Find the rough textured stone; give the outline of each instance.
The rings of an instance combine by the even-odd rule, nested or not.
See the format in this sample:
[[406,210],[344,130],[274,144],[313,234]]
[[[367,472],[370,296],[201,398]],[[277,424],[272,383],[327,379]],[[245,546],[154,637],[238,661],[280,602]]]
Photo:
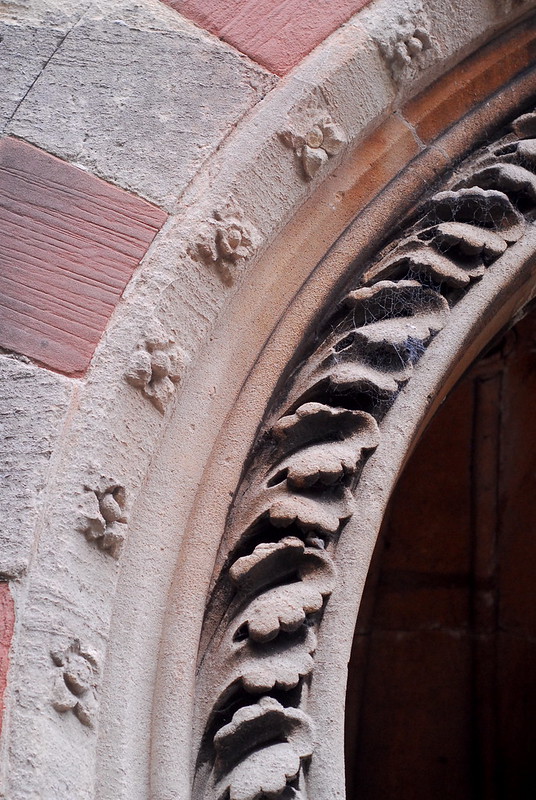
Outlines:
[[40,512],[40,499],[44,492],[51,458],[63,424],[72,392],[72,384],[65,379],[8,356],[0,355],[0,424],[2,431],[0,442],[1,478],[2,489],[0,503],[2,522],[0,529],[0,572],[9,577],[19,577],[26,568],[33,543],[37,519]]
[[238,0],[222,3],[217,0],[163,0],[171,6],[277,74],[284,75],[299,63],[304,57],[353,14],[368,4],[371,0],[340,0],[336,3],[325,0],[284,0]]
[[[503,0],[479,0],[475,2],[461,2],[454,0],[377,0],[356,17],[375,41],[400,96],[412,94],[443,73],[446,65],[452,66],[473,50],[472,43],[487,30],[486,38],[490,38],[490,28],[495,25],[498,30],[497,17],[505,12]],[[522,3],[517,3],[510,10],[513,16],[522,14],[533,3],[527,2],[524,8]],[[458,92],[469,102],[477,101],[470,93]],[[457,97],[457,103],[464,101]]]
[[259,67],[248,62],[235,51],[192,26],[162,4],[112,3],[104,11],[90,10],[65,38],[18,108],[8,128],[9,132],[90,169],[97,174],[169,208],[203,162],[214,150],[248,109],[274,85],[275,78]]
[[7,683],[7,676],[9,665],[9,652],[14,629],[14,624],[15,620],[13,599],[10,592],[9,585],[3,581],[0,585],[0,734],[2,729],[2,721],[4,709],[4,694]]
[[0,132],[2,132],[21,102],[61,43],[66,35],[90,4],[92,0],[4,0],[0,7]]
[[0,218],[1,222],[0,245],[0,346],[23,354],[65,373],[78,374],[86,369],[96,346],[125,286],[166,217],[165,212],[27,144],[11,138],[0,140]]
[[0,23],[0,57],[2,61],[2,79],[0,83],[0,130],[3,130],[23,97],[36,79],[47,61],[52,55],[62,38],[63,34],[57,30],[44,28],[36,28],[28,26],[24,27],[24,36],[20,36],[22,27],[8,24]]

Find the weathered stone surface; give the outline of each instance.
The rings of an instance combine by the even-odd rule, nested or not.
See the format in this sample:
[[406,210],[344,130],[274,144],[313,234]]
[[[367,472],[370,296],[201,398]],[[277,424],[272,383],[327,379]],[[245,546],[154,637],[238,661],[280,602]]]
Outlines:
[[2,132],[21,102],[61,43],[64,37],[90,5],[92,0],[55,0],[51,3],[47,0],[5,0],[0,7],[0,132]]
[[[405,118],[413,127],[420,140],[425,143],[429,143],[456,120],[489,97],[490,93],[500,88],[504,83],[506,74],[511,78],[535,61],[536,47],[536,32],[534,23],[529,21],[521,30],[517,30],[516,34],[492,42],[480,50],[478,56],[464,60],[451,72],[439,79],[432,94],[423,93],[407,103],[402,111]],[[467,132],[470,128],[469,121],[463,129]]]
[[7,356],[0,355],[0,443],[1,483],[0,504],[2,523],[0,530],[0,572],[9,577],[18,577],[26,568],[33,541],[40,505],[40,496],[44,490],[51,457],[58,438],[71,396],[72,388],[68,380]]
[[2,61],[2,79],[0,83],[0,130],[3,130],[24,95],[38,76],[48,59],[52,56],[62,37],[62,33],[58,30],[36,28],[32,26],[21,27],[0,22],[0,57]]
[[235,51],[205,34],[163,5],[115,1],[102,9],[92,9],[66,37],[22,102],[8,127],[9,132],[90,169],[97,174],[169,207],[201,165],[249,108],[257,102],[275,83],[276,79],[257,66],[249,63]]
[[2,582],[0,585],[0,733],[2,728],[2,721],[4,709],[4,694],[7,683],[7,676],[9,665],[9,654],[14,628],[15,617],[14,610],[14,604],[8,583]]
[[379,0],[363,10],[359,17],[359,21],[375,41],[396,87],[403,92],[411,85],[418,86],[424,73],[428,81],[441,62],[445,62],[462,49],[464,43],[476,37],[488,25],[493,13],[492,0],[469,4],[442,0],[407,0],[395,3],[390,0]]

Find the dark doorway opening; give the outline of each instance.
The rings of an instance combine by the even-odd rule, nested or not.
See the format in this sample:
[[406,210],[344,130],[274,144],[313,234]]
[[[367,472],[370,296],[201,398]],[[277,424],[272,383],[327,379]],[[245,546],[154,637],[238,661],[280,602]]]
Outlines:
[[536,315],[533,311],[484,353],[447,398],[424,434],[398,482],[377,545],[360,610],[349,669],[346,722],[347,800],[534,800],[536,796],[536,374]]

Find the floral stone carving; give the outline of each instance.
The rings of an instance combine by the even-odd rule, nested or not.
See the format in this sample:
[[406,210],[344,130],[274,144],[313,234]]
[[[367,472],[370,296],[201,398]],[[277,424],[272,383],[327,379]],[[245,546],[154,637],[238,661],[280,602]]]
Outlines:
[[300,162],[306,179],[312,179],[327,162],[330,157],[338,153],[346,142],[347,138],[341,126],[336,124],[328,113],[319,111],[313,116],[305,133],[298,133],[291,130],[282,132],[279,137],[287,147],[293,149]]
[[230,198],[224,208],[213,210],[213,218],[205,222],[200,231],[199,237],[196,243],[189,251],[191,256],[215,267],[226,285],[232,285],[237,267],[255,252],[260,242],[260,237],[256,228],[246,220],[242,211],[236,202]]
[[430,57],[434,53],[435,42],[430,33],[429,21],[423,10],[409,18],[400,17],[395,27],[390,29],[389,38],[385,39],[378,38],[378,45],[388,64],[394,80],[398,83],[413,77],[426,65]]
[[126,493],[124,487],[113,480],[101,477],[94,485],[85,485],[80,509],[79,528],[84,534],[88,540],[96,542],[100,549],[108,552],[117,559],[127,532]]
[[99,671],[97,657],[90,651],[82,648],[79,640],[74,640],[70,646],[64,650],[52,650],[50,654],[53,661],[57,668],[53,688],[52,705],[59,712],[63,713],[71,710],[83,725],[92,727],[95,719],[97,703],[96,696],[96,683]]
[[526,114],[514,121],[508,134],[467,159],[435,194],[425,200],[397,236],[361,271],[360,281],[325,318],[309,355],[287,379],[258,436],[228,516],[226,534],[235,545],[226,554],[207,607],[204,624],[206,639],[199,651],[194,800],[266,800],[304,798],[307,793],[307,762],[315,756],[311,743],[312,720],[307,712],[308,684],[314,665],[317,631],[336,580],[335,558],[339,536],[354,512],[361,471],[382,436],[382,422],[438,334],[450,321],[451,313],[507,249],[524,236],[536,213],[536,114]]
[[175,387],[181,380],[184,370],[186,359],[184,351],[176,345],[173,338],[167,334],[160,322],[154,321],[151,327],[151,332],[142,338],[132,356],[129,366],[125,373],[125,378],[129,384],[141,390],[142,394],[150,400],[160,413],[164,413],[167,406],[175,391]]

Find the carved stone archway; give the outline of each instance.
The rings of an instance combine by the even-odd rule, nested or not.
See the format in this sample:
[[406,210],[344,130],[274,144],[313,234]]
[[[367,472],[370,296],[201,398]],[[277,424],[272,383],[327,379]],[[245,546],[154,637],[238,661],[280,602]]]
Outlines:
[[[237,490],[219,554],[201,639],[193,751],[199,774],[194,796],[220,796],[230,790],[232,798],[278,796],[311,782],[315,793],[334,797],[342,791],[341,735],[344,706],[345,672],[360,595],[374,542],[393,485],[418,436],[447,392],[489,339],[520,311],[533,295],[536,238],[531,224],[535,201],[534,152],[535,115],[526,112],[505,130],[505,93],[501,93],[495,142],[475,150],[423,199],[395,239],[342,278],[351,288],[324,313],[281,378]],[[180,714],[172,719],[158,710],[168,708],[173,691],[169,684],[180,658],[170,643],[188,639],[176,631],[184,622],[180,595],[170,605],[170,625],[164,639],[161,702],[156,704],[155,738],[160,755],[178,740],[171,734]],[[254,375],[245,387],[212,464],[214,471],[231,462],[242,406],[256,390]],[[191,523],[192,531],[204,529],[215,513],[210,494],[227,494],[210,473],[200,492]],[[181,596],[199,554],[186,555],[176,583]],[[335,251],[324,260],[324,270],[340,255]],[[157,763],[155,785],[162,784],[163,771]],[[174,668],[166,675],[166,658],[173,660]],[[507,110],[518,110],[518,98]]]
[[[449,30],[442,2],[400,1],[401,24],[391,18],[385,0],[340,30],[242,122],[182,195],[106,329],[87,376],[77,384],[50,475],[20,598],[6,751],[10,752],[15,797],[151,800],[263,800],[296,796],[343,797],[343,733],[346,670],[362,588],[389,494],[420,433],[450,388],[489,339],[520,312],[534,293],[534,23],[520,3],[491,12],[492,0],[472,1],[470,26]],[[381,43],[383,12],[389,41]]]
[[452,385],[491,337],[527,303],[534,291],[536,236],[531,222],[536,204],[534,140],[536,125],[534,113],[526,113],[450,171],[401,226],[396,236],[352,278],[356,283],[323,316],[309,338],[313,350],[298,357],[282,377],[234,495],[205,616],[198,661],[194,750],[197,754],[194,796],[246,800],[297,793],[336,796],[343,791],[341,752],[346,667],[360,595],[374,543],[392,487],[419,434]]

